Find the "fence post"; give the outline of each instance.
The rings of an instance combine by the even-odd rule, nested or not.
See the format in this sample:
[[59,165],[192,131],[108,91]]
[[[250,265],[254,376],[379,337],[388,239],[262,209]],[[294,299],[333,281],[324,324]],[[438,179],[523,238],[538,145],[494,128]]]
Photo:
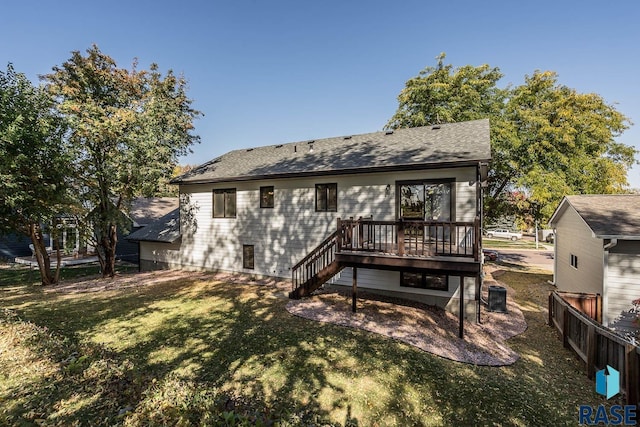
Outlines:
[[567,306],[563,304],[562,315],[562,337],[563,345],[565,348],[569,348],[568,336],[569,324],[569,311]]
[[336,251],[340,253],[342,246],[342,225],[341,218],[337,218],[337,230],[336,247]]
[[553,292],[552,290],[549,294],[548,303],[548,324],[549,326],[553,326],[553,311],[554,299]]
[[625,349],[625,373],[626,395],[626,403],[629,405],[637,405],[640,397],[639,394],[638,361],[637,350],[635,345],[630,344],[626,344]]
[[397,238],[398,252],[397,250],[398,255],[403,256],[404,254],[404,225],[401,219],[397,224]]
[[362,249],[363,247],[364,242],[363,237],[363,233],[364,229],[363,222],[362,223],[363,218],[361,217],[359,217],[358,224],[358,244],[359,249]]
[[586,361],[587,376],[589,379],[593,379],[595,374],[595,366],[597,350],[596,336],[594,324],[588,324],[587,335]]

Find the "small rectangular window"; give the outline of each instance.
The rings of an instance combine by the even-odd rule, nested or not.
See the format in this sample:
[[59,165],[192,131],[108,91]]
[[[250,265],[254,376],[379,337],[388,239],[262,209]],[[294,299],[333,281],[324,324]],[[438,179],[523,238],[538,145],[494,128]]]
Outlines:
[[236,218],[236,188],[232,189],[217,189],[213,190],[213,218]]
[[332,183],[330,184],[316,184],[316,212],[337,212],[337,183]]
[[243,245],[243,268],[246,269],[254,269],[254,246],[252,245]]
[[448,291],[448,275],[436,275],[424,273],[401,272],[401,278],[400,287],[409,287],[425,289],[439,290]]
[[578,258],[576,255],[572,254],[570,256],[570,262],[571,266],[577,269],[578,267]]
[[260,187],[260,208],[274,208],[274,186],[266,186],[264,187]]

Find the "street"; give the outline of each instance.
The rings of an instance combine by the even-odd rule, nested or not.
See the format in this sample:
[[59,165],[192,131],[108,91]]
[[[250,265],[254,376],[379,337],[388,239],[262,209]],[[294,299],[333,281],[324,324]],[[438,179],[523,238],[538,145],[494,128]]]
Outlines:
[[534,266],[551,271],[553,271],[553,266],[554,262],[553,255],[554,254],[553,250],[520,249],[495,249],[498,253],[498,261]]

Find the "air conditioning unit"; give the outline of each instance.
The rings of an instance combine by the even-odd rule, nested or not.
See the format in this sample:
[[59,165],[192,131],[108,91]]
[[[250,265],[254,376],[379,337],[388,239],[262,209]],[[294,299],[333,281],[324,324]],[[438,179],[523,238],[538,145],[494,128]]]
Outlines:
[[488,310],[492,312],[507,313],[506,302],[507,295],[505,287],[493,285],[489,286],[488,295]]

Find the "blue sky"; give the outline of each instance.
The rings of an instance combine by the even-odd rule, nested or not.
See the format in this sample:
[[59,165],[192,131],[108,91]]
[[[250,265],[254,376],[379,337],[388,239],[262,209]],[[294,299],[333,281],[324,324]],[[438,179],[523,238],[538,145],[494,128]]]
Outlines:
[[[200,164],[231,149],[379,131],[398,107],[396,98],[406,81],[426,66],[433,66],[439,52],[446,52],[448,62],[456,66],[490,64],[505,73],[501,85],[517,85],[536,70],[558,71],[560,82],[581,92],[597,92],[637,124],[618,139],[640,149],[640,49],[640,1],[621,0],[608,4],[598,1],[540,1],[524,3],[513,1],[327,1],[135,1],[25,1],[4,3],[0,17],[0,60],[3,70],[8,61],[34,81],[69,58],[72,50],[84,51],[93,43],[127,69],[135,57],[143,68],[156,61],[163,72],[170,68],[189,79],[189,95],[205,116],[196,121],[196,131],[203,140],[183,162]],[[633,187],[640,188],[640,167],[635,167],[628,176]]]

